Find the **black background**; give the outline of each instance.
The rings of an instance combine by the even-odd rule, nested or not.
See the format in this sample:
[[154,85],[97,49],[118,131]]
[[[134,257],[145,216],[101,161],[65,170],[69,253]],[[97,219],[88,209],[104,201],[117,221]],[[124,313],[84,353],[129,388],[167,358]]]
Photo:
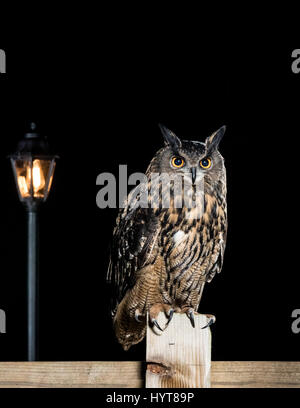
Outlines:
[[128,172],[144,171],[153,155],[163,144],[157,124],[161,122],[185,139],[202,140],[224,123],[228,127],[221,146],[228,173],[229,234],[223,271],[205,289],[200,311],[217,315],[217,322],[213,329],[213,360],[299,360],[299,336],[291,332],[291,311],[300,307],[299,294],[300,281],[298,268],[294,266],[298,258],[297,241],[298,200],[296,196],[298,181],[292,181],[298,165],[294,152],[299,129],[300,76],[291,72],[291,52],[298,44],[278,44],[253,40],[241,47],[231,42],[212,43],[169,33],[163,38],[141,37],[135,32],[114,36],[109,32],[84,44],[68,37],[56,43],[41,44],[36,41],[21,44],[0,44],[7,54],[7,74],[0,76],[1,195],[0,308],[5,310],[7,318],[7,334],[0,334],[0,360],[26,360],[26,221],[25,212],[18,200],[10,166],[6,156],[16,148],[17,141],[22,137],[28,120],[35,120],[55,151],[60,156],[50,197],[41,210],[40,219],[41,250],[40,259],[40,360],[143,360],[145,356],[144,342],[125,353],[115,340],[111,327],[108,305],[109,301],[105,278],[108,261],[109,243],[117,212],[113,209],[100,210],[94,202],[99,187],[95,187],[96,176],[102,172],[113,172],[117,177],[119,164],[128,164]]

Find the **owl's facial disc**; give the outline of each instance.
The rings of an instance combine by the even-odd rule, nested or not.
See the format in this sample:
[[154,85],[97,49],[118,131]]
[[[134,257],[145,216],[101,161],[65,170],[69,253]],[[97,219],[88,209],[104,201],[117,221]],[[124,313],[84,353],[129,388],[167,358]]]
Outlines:
[[[186,149],[183,148],[176,151],[170,151],[170,166],[173,172],[172,174],[178,176],[183,176],[186,182],[194,186],[200,184],[204,176],[207,172],[212,166],[212,158],[204,156],[205,152],[203,145],[201,146],[196,142],[188,142],[187,141],[188,145]],[[195,144],[194,150],[190,147]]]

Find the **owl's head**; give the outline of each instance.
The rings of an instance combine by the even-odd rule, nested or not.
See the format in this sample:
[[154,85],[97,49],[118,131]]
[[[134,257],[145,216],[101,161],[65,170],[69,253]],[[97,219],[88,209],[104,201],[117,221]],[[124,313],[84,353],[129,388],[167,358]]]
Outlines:
[[184,176],[186,180],[190,180],[191,184],[195,185],[204,178],[211,185],[220,180],[225,174],[224,160],[218,149],[219,144],[224,135],[226,128],[225,126],[222,127],[207,138],[204,142],[194,141],[182,140],[173,132],[164,126],[160,125],[161,130],[164,137],[165,147],[158,151],[151,163],[149,168],[150,172],[165,173]]

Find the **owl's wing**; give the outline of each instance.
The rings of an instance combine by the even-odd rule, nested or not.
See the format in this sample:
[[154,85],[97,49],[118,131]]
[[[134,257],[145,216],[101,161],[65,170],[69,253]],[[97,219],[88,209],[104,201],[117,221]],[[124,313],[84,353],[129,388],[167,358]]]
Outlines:
[[117,224],[114,231],[111,252],[110,262],[107,276],[107,280],[111,287],[111,292],[112,306],[111,304],[112,315],[114,315],[117,307],[127,291],[129,289],[133,287],[136,281],[136,272],[148,264],[153,257],[153,249],[160,230],[160,225],[151,208],[144,208],[131,206],[129,194],[128,206],[120,211],[117,220]]
[[214,244],[214,249],[212,254],[209,268],[206,277],[206,281],[210,283],[216,274],[221,272],[224,258],[225,247],[226,247],[227,234],[226,230],[224,231],[219,233],[215,239]]

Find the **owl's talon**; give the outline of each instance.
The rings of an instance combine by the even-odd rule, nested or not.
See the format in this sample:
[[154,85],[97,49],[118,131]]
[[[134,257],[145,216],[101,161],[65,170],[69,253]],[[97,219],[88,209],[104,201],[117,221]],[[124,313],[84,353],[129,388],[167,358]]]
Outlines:
[[142,315],[141,314],[140,311],[137,309],[136,308],[135,315],[135,320],[139,323],[143,322],[138,318]]
[[204,329],[209,327],[213,324],[215,323],[216,319],[216,317],[212,315],[208,315],[207,317],[209,318],[208,323],[203,327],[200,329]]
[[152,324],[156,326],[160,331],[164,331],[163,330],[158,323],[156,319],[151,319]]
[[194,312],[193,309],[189,309],[187,313],[187,315],[191,322],[192,327],[195,328]]
[[170,309],[168,313],[168,318],[167,325],[170,323],[173,317],[174,313],[174,309]]
[[[158,303],[151,305],[149,312],[149,319],[151,323],[157,327],[160,331],[164,331],[167,327],[173,316],[174,311],[171,306],[170,304]],[[168,319],[164,329],[161,328],[157,321],[158,316],[162,311],[164,314]]]

